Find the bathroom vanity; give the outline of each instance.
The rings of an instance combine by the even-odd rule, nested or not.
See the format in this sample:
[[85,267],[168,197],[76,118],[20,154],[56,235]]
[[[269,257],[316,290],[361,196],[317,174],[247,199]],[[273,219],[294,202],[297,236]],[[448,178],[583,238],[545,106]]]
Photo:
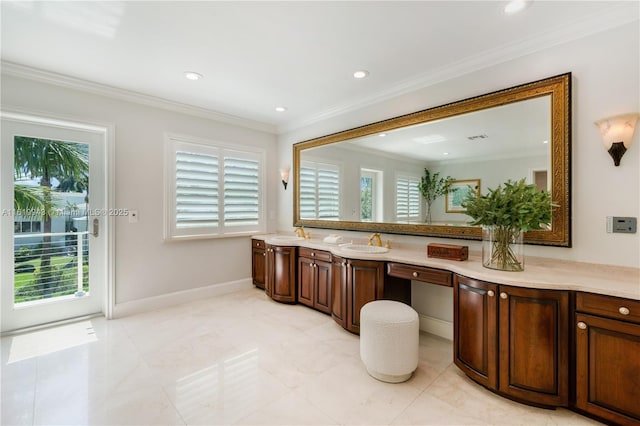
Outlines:
[[546,407],[566,407],[610,423],[633,424],[640,423],[640,332],[640,269],[617,267],[529,257],[525,271],[516,273],[496,271],[482,267],[479,254],[472,253],[467,262],[427,258],[426,246],[398,245],[386,252],[371,253],[348,250],[338,245],[303,239],[290,241],[263,234],[252,239],[252,260],[254,284],[258,287],[264,281],[267,295],[279,302],[300,303],[330,315],[339,325],[353,333],[359,333],[359,309],[369,301],[381,299],[395,300],[411,304],[411,281],[432,285],[452,287],[454,306],[454,363],[471,379],[500,395],[531,405]]

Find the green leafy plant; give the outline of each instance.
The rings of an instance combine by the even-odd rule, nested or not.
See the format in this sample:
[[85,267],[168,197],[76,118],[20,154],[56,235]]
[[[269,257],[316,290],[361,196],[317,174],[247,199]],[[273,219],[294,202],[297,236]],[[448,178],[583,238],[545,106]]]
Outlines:
[[522,263],[514,253],[511,244],[524,232],[531,230],[542,229],[551,223],[552,215],[552,208],[559,205],[551,200],[551,195],[547,190],[541,191],[534,185],[527,184],[525,178],[515,182],[510,180],[494,189],[489,189],[487,195],[479,195],[475,192],[471,191],[461,205],[466,209],[466,214],[472,218],[471,225],[481,225],[485,227],[494,227],[494,237],[492,242],[491,257],[484,260],[486,266],[499,269],[519,271],[524,269]]
[[423,177],[421,177],[421,181],[418,185],[418,189],[426,201],[427,209],[424,221],[430,224],[432,220],[431,217],[431,208],[432,204],[437,198],[450,192],[452,180],[454,179],[449,176],[445,178],[441,178],[439,172],[432,173],[425,167]]

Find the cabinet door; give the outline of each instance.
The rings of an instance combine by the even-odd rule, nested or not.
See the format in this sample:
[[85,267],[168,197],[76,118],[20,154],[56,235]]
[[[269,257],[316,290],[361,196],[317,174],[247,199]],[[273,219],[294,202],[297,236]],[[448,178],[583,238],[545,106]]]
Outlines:
[[265,291],[268,297],[272,297],[274,284],[273,285],[274,277],[274,256],[273,247],[269,245],[265,245]]
[[331,263],[323,261],[316,261],[315,266],[315,281],[313,303],[314,308],[322,312],[329,314],[331,313]]
[[454,363],[472,379],[491,389],[497,389],[497,306],[498,285],[456,275],[454,279]]
[[255,243],[254,241],[252,249],[252,274],[253,284],[257,287],[263,289],[265,288],[266,262],[266,254],[264,246],[262,242]]
[[640,325],[628,323],[584,314],[576,314],[576,407],[614,423],[624,425],[637,425],[640,420]]
[[384,262],[357,260],[348,260],[347,265],[347,330],[355,333],[359,333],[360,325],[360,310],[366,303],[383,298],[384,286]]
[[345,259],[335,256],[333,256],[331,264],[331,272],[330,276],[331,286],[331,315],[336,322],[344,328],[346,328],[347,278],[347,264]]
[[299,257],[298,260],[298,302],[311,307],[314,307],[314,295],[315,267],[315,262],[309,258]]
[[296,303],[296,288],[295,281],[296,277],[295,272],[296,267],[295,256],[295,247],[271,246],[271,256],[272,262],[269,268],[271,271],[271,276],[269,277],[270,287],[270,294],[273,299],[280,302],[292,303]]
[[567,291],[540,290],[516,287],[500,286],[499,313],[499,339],[500,343],[499,376],[499,391],[515,398],[542,405],[557,406],[568,406],[569,359],[568,354],[568,326],[569,308]]

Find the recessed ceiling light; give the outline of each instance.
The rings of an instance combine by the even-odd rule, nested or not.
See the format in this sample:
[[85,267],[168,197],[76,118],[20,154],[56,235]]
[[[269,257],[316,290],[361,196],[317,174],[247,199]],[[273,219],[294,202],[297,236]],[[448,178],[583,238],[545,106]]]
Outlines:
[[184,76],[186,79],[194,81],[199,80],[203,78],[203,75],[196,72],[190,71],[186,71],[185,73],[184,71]]
[[277,106],[279,107],[275,107],[275,111],[279,112],[283,112],[287,111],[287,108],[283,106]]
[[369,72],[365,70],[358,70],[353,73],[353,77],[357,79],[362,79],[368,76],[369,74]]
[[530,2],[529,1],[519,0],[513,0],[506,4],[504,8],[504,12],[507,14],[514,14],[519,12],[523,10],[528,6]]

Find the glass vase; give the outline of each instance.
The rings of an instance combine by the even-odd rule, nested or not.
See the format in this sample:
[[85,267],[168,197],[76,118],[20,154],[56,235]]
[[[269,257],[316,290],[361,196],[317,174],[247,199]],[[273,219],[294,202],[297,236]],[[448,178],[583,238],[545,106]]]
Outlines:
[[524,257],[523,234],[521,230],[508,227],[494,226],[483,226],[482,235],[482,256],[483,266],[492,269],[507,271],[524,271]]

